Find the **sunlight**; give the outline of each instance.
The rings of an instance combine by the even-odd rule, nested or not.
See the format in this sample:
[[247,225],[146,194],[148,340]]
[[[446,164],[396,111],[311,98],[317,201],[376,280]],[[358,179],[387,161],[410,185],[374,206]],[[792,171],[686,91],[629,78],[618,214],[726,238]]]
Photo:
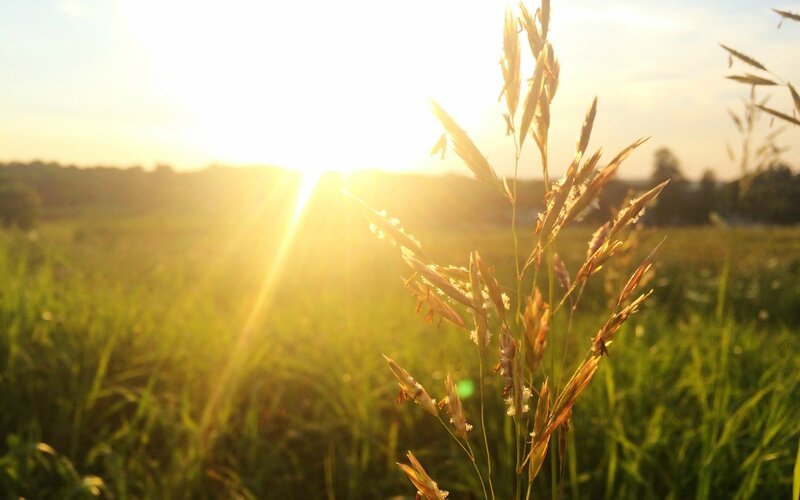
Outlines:
[[292,217],[290,223],[290,231],[295,232],[291,227],[297,225],[304,211],[316,188],[321,176],[319,171],[310,171],[303,174],[300,186],[297,194]]
[[223,368],[215,382],[208,402],[203,412],[200,425],[200,436],[202,449],[206,450],[213,445],[213,428],[216,424],[217,412],[224,397],[235,392],[231,389],[237,385],[236,369],[240,364],[242,355],[246,352],[246,348],[269,314],[281,276],[307,206],[315,191],[321,175],[319,171],[311,171],[303,174],[296,194],[292,213],[271,262],[264,275],[258,293],[253,301],[250,311]]
[[[275,164],[305,171],[350,170],[375,167],[403,171],[420,165],[441,131],[429,113],[427,98],[441,99],[466,127],[482,123],[475,102],[476,91],[497,95],[500,72],[481,71],[481,60],[497,65],[500,45],[491,17],[502,19],[503,2],[469,8],[454,0],[435,3],[412,1],[402,6],[354,0],[333,3],[247,2],[243,0],[196,2],[143,0],[124,3],[128,25],[159,77],[155,85],[179,103],[186,115],[177,123],[166,125],[164,134],[180,139],[221,162]],[[471,79],[463,81],[466,70]]]

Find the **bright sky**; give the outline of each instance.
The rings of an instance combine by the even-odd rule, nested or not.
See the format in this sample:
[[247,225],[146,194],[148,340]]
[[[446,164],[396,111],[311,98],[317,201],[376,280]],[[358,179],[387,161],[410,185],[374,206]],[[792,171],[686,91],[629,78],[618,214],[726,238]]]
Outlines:
[[[123,166],[164,162],[183,168],[198,168],[212,163],[273,164],[309,170],[377,167],[438,173],[458,166],[453,154],[444,163],[426,156],[441,131],[427,109],[427,97],[436,98],[470,134],[501,174],[510,175],[512,146],[505,137],[499,104],[503,1],[427,0],[384,1],[108,0],[0,0],[0,160],[49,160],[86,165],[107,164]],[[731,0],[571,0],[553,0],[551,39],[561,63],[561,84],[554,103],[550,147],[556,172],[569,162],[586,108],[596,94],[600,101],[590,151],[602,145],[608,157],[641,135],[653,138],[620,172],[625,177],[649,176],[654,148],[667,145],[678,155],[688,176],[696,177],[710,165],[725,179],[737,172],[725,153],[725,143],[739,140],[725,109],[738,108],[747,88],[725,79],[727,58],[717,42],[738,48],[800,86],[800,24],[788,22],[778,31],[778,18],[768,7],[799,11],[800,4]],[[522,168],[524,177],[539,175],[538,156],[528,140]],[[779,108],[790,108],[786,89],[779,89],[771,102]],[[793,166],[800,167],[800,145],[784,155]],[[782,143],[798,145],[799,130],[784,134]],[[736,63],[733,73],[748,69]]]

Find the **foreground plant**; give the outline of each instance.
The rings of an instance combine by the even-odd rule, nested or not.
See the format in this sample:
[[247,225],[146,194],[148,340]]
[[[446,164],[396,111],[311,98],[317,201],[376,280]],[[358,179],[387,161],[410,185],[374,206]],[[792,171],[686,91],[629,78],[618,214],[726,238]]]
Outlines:
[[[439,104],[431,102],[432,110],[445,129],[432,154],[443,153],[450,146],[477,178],[493,188],[510,203],[515,261],[515,283],[504,288],[495,277],[494,268],[474,250],[463,267],[438,265],[423,249],[421,243],[403,229],[398,221],[361,203],[375,235],[395,243],[412,272],[404,283],[418,301],[417,311],[423,313],[425,321],[445,320],[466,331],[477,346],[480,415],[466,415],[451,375],[446,378],[445,395],[438,403],[420,383],[394,360],[385,357],[400,386],[400,400],[411,400],[439,421],[464,452],[473,467],[485,498],[495,498],[495,478],[489,441],[503,436],[490,436],[485,423],[485,379],[491,365],[502,381],[502,391],[492,396],[504,398],[507,417],[513,419],[516,481],[514,498],[527,498],[550,452],[552,488],[556,487],[558,472],[556,453],[563,460],[563,444],[575,407],[626,320],[638,311],[652,291],[636,294],[652,268],[655,250],[642,262],[625,283],[612,305],[608,319],[594,332],[572,332],[572,319],[578,309],[587,282],[604,268],[626,242],[630,227],[636,223],[647,205],[659,195],[666,182],[637,197],[630,198],[612,219],[598,228],[589,242],[585,260],[573,276],[555,251],[560,232],[566,224],[579,220],[594,207],[602,190],[615,175],[620,165],[644,140],[636,140],[601,167],[601,151],[585,156],[598,106],[596,98],[589,107],[580,133],[573,160],[560,180],[551,182],[548,149],[550,106],[559,84],[559,63],[547,38],[550,19],[549,1],[544,0],[533,15],[520,3],[518,12],[507,11],[505,17],[502,70],[504,80],[505,122],[516,153],[512,184],[501,178],[463,129]],[[524,144],[529,134],[536,144],[545,184],[544,210],[531,228],[536,239],[523,255],[518,236],[517,207],[517,174]],[[409,452],[411,466],[399,464],[423,498],[444,499],[446,493],[432,480],[416,457]],[[524,33],[536,65],[521,104],[520,33]],[[579,334],[587,346],[587,353],[565,382],[568,341]],[[557,333],[564,345],[557,360],[551,344]],[[484,461],[477,458],[472,443],[483,449]],[[550,364],[542,362],[547,351],[552,354]],[[473,425],[477,426],[479,437],[472,436]],[[530,292],[522,289],[530,281]],[[514,290],[511,297],[502,290]]]

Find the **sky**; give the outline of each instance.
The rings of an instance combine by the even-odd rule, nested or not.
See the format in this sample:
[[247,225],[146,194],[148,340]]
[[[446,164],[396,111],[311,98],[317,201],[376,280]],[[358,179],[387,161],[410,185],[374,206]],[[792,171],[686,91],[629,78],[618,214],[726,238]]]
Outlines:
[[[220,0],[0,0],[0,161],[44,160],[83,165],[149,166],[164,162],[180,170],[201,168],[210,164],[270,164],[303,170],[380,168],[433,173],[467,172],[452,153],[443,161],[427,155],[442,131],[430,114],[427,99],[434,98],[465,128],[501,176],[513,173],[513,144],[505,135],[499,96],[504,1],[429,0],[381,1],[349,0],[318,2]],[[590,150],[602,147],[607,159],[638,137],[652,137],[619,171],[624,178],[648,177],[655,149],[666,146],[677,155],[688,178],[697,178],[709,166],[722,178],[735,178],[739,168],[727,157],[726,142],[738,148],[739,136],[725,110],[739,110],[748,89],[723,77],[750,70],[739,62],[729,69],[720,41],[758,59],[786,80],[800,84],[800,24],[788,22],[777,30],[778,18],[768,7],[800,11],[800,2],[654,0],[552,1],[551,40],[561,64],[560,86],[553,105],[550,148],[554,172],[562,172],[570,162],[584,114],[595,95],[600,99]],[[791,148],[783,157],[796,168],[800,167],[800,126],[783,134],[780,143]],[[529,140],[520,162],[521,177],[541,176],[538,154]],[[770,103],[780,109],[791,109],[787,89],[775,87]],[[523,63],[523,76],[532,74],[532,63]],[[770,132],[770,120],[764,119],[761,134]]]

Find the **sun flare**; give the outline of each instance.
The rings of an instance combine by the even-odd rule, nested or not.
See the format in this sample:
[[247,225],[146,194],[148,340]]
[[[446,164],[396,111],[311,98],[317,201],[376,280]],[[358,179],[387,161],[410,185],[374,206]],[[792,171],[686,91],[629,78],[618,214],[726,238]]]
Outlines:
[[[450,0],[432,5],[418,1],[399,5],[359,1],[320,3],[217,1],[197,3],[142,0],[125,4],[130,27],[157,71],[162,91],[174,97],[190,118],[188,123],[169,131],[219,161],[238,163],[269,163],[310,172],[372,168],[406,170],[420,166],[441,131],[429,113],[427,99],[446,97],[448,107],[466,121],[475,120],[473,100],[476,85],[496,93],[499,75],[488,75],[467,83],[458,80],[452,67],[469,68],[478,59],[497,60],[498,52],[487,48],[480,33],[493,24],[485,16],[502,16],[502,4],[459,10],[466,16],[454,24],[450,15],[458,3]],[[454,40],[459,40],[458,51],[454,50]],[[494,31],[486,34],[496,39]]]

